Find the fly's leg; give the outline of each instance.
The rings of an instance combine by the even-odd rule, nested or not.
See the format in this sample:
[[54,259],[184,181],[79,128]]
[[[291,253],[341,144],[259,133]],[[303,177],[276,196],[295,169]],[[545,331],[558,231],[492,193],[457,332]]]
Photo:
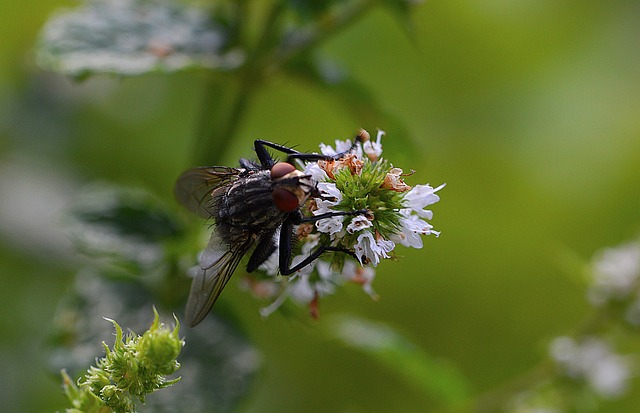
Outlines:
[[353,144],[345,151],[332,155],[326,155],[314,153],[306,153],[300,152],[288,147],[263,140],[255,140],[254,145],[255,151],[263,168],[270,169],[275,163],[274,158],[268,153],[267,147],[280,151],[287,154],[287,162],[293,164],[293,161],[297,159],[306,162],[312,162],[320,160],[337,160],[354,150],[358,142],[362,142],[363,140],[362,133],[358,133],[355,138]]
[[295,150],[282,145],[277,144],[267,141],[258,139],[254,141],[254,148],[257,156],[261,164],[264,169],[270,169],[276,163],[272,156],[268,153],[267,147],[280,151],[288,155],[299,153]]
[[341,211],[331,212],[310,217],[304,217],[300,214],[291,214],[285,221],[282,226],[280,234],[279,261],[279,270],[282,275],[290,275],[308,265],[318,258],[327,251],[342,252],[356,258],[355,254],[353,251],[343,247],[338,247],[326,245],[320,245],[299,263],[291,267],[291,247],[293,240],[293,226],[305,222],[314,222],[319,220],[338,216],[357,215],[366,215],[370,211],[362,210],[360,211]]
[[252,272],[265,262],[275,251],[277,247],[274,241],[275,230],[268,233],[263,235],[262,235],[256,247],[250,257],[246,269],[248,273]]

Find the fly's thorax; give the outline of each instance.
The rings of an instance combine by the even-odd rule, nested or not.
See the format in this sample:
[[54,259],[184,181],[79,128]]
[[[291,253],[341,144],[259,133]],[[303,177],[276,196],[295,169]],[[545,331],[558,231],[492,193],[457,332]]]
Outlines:
[[284,221],[286,214],[277,209],[272,199],[272,181],[268,170],[254,170],[244,175],[226,189],[224,193],[218,194],[216,201],[217,205],[216,224],[220,227],[226,227],[232,230],[245,230],[251,233],[258,233],[270,229],[275,229]]

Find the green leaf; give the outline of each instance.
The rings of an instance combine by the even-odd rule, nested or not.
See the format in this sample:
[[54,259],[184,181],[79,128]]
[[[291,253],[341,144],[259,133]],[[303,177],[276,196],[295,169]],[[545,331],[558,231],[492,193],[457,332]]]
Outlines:
[[389,9],[395,16],[400,22],[400,23],[409,36],[413,31],[413,24],[411,20],[411,13],[414,7],[423,2],[420,0],[383,0],[382,5]]
[[83,191],[79,198],[74,200],[73,206],[66,215],[64,220],[65,228],[78,250],[87,255],[96,259],[95,263],[106,264],[106,268],[113,266],[114,275],[134,276],[158,274],[166,270],[166,264],[172,253],[169,249],[174,241],[179,240],[184,233],[184,229],[177,219],[169,209],[149,193],[142,190],[97,186]]
[[336,5],[345,2],[342,0],[288,0],[287,2],[291,10],[295,11],[302,20],[311,20],[322,14],[327,12],[328,10]]
[[181,226],[167,208],[163,205],[149,193],[139,190],[119,188],[96,188],[85,191],[81,199],[78,199],[71,213],[75,218],[87,224],[99,227],[108,227],[121,236],[126,237],[135,237],[145,241],[158,241],[164,238],[179,236],[182,231]]
[[82,77],[97,73],[105,73],[126,76],[139,75],[151,72],[173,72],[193,68],[229,70],[239,66],[243,60],[243,54],[237,50],[228,50],[230,39],[225,26],[213,20],[210,11],[175,0],[87,0],[84,5],[76,9],[62,12],[48,21],[41,34],[37,50],[38,64],[47,69],[78,77]]
[[469,386],[463,376],[451,365],[443,361],[430,356],[404,337],[386,325],[350,316],[338,316],[329,323],[329,332],[344,344],[369,356],[404,377],[425,394],[446,405],[463,402],[469,395]]

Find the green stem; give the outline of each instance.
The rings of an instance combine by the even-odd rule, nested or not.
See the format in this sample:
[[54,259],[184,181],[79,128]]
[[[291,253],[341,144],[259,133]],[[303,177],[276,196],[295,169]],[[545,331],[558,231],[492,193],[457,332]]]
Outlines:
[[295,57],[307,52],[340,30],[346,27],[377,3],[373,0],[354,0],[329,11],[310,25],[293,35],[294,41],[278,48],[274,41],[278,39],[280,18],[284,10],[283,3],[276,2],[266,15],[264,28],[259,39],[244,68],[227,76],[210,76],[207,82],[200,123],[192,158],[196,165],[212,165],[224,163],[229,142],[233,140],[249,101],[264,79]]
[[223,164],[229,144],[233,140],[238,128],[242,116],[247,107],[251,91],[241,76],[226,76],[224,77],[212,77],[206,82],[199,128],[192,157],[195,165],[218,165]]
[[264,28],[252,53],[249,54],[245,67],[224,77],[217,77],[211,76],[207,81],[200,122],[193,160],[199,165],[224,165],[227,149],[234,138],[250,99],[261,84],[264,62],[263,56],[270,46],[269,42],[277,37],[278,23],[283,10],[283,5],[279,2],[272,7],[267,15]]
[[510,400],[520,392],[530,389],[548,379],[554,377],[555,371],[555,366],[550,360],[546,360],[522,375],[511,380],[507,383],[492,390],[479,397],[464,411],[480,413],[488,413],[502,411]]

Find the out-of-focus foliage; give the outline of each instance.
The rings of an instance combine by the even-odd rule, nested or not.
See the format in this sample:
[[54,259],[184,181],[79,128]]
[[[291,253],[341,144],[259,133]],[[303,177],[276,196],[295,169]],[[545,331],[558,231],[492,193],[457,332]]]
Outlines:
[[211,10],[195,7],[187,7],[182,3],[171,0],[116,0],[112,1],[92,0],[80,8],[60,14],[50,20],[44,28],[41,40],[38,46],[38,60],[43,67],[73,76],[82,77],[97,73],[106,73],[118,75],[137,75],[155,71],[166,72],[197,68],[221,69],[228,70],[239,65],[243,58],[240,50],[228,50],[229,34],[223,24],[213,22]]
[[[89,340],[97,347],[75,353],[90,361],[80,364],[61,349],[90,341],[79,333],[109,331],[102,315],[138,329],[122,315],[143,314],[155,303],[162,313],[180,309],[190,281],[186,275],[207,226],[181,218],[170,193],[175,177],[186,167],[207,163],[236,165],[238,157],[251,155],[251,141],[258,137],[312,151],[318,143],[349,138],[357,127],[386,129],[385,151],[397,167],[416,170],[415,182],[447,183],[434,225],[443,232],[439,239],[378,268],[375,289],[382,299],[375,303],[355,289],[322,302],[320,321],[313,323],[303,316],[259,318],[257,304],[231,281],[208,323],[187,332],[181,382],[146,399],[149,404],[163,397],[184,402],[182,412],[214,404],[224,411],[386,411],[425,412],[465,395],[479,396],[480,408],[508,399],[507,407],[520,412],[542,407],[570,411],[628,412],[640,402],[638,379],[625,380],[625,397],[599,397],[592,372],[603,366],[586,356],[594,350],[614,365],[639,351],[636,328],[615,318],[626,311],[614,302],[594,309],[584,295],[590,288],[583,271],[594,252],[635,238],[640,229],[640,115],[640,50],[637,43],[640,11],[634,2],[427,1],[405,13],[406,2],[344,2],[291,1],[287,2],[221,2],[225,18],[208,21],[203,30],[226,31],[214,57],[247,44],[243,58],[213,77],[202,60],[182,59],[188,64],[161,66],[176,47],[134,36],[133,49],[153,55],[141,71],[153,74],[122,79],[95,75],[79,83],[36,69],[34,51],[42,27],[56,9],[78,5],[56,0],[0,2],[0,135],[0,297],[6,310],[1,318],[0,369],[6,379],[0,387],[0,404],[8,411],[56,411],[66,406],[56,368],[88,366],[100,353],[99,342],[110,337]],[[95,260],[73,254],[64,212],[83,206],[96,180],[120,187],[139,187],[156,203],[86,209],[77,228],[117,228],[124,219],[156,228],[148,238],[114,231],[126,253]],[[337,328],[332,313],[348,313],[371,333],[395,327],[393,343],[414,343],[414,347],[391,347],[387,353],[335,339]],[[361,5],[366,12],[340,32],[332,31],[352,9]],[[246,100],[234,74],[244,71],[256,92]],[[284,62],[258,74],[246,61],[269,64],[282,58]],[[137,261],[136,246],[157,253],[151,261]],[[417,367],[410,386],[400,366],[405,362]],[[269,20],[269,10],[295,6],[281,19]],[[57,349],[53,375],[44,374],[52,348]],[[270,23],[279,28],[274,39],[259,36]],[[192,364],[187,361],[189,346],[200,346]],[[213,129],[219,146],[204,145]],[[77,299],[92,284],[98,284],[89,298]],[[430,363],[445,359],[451,370]],[[148,411],[173,404],[161,400]],[[58,339],[53,347],[41,344],[51,337]],[[241,13],[242,27],[230,23]],[[521,393],[502,383],[519,385]],[[263,368],[252,383],[261,359]],[[76,75],[97,69],[84,67]],[[622,379],[625,369],[613,370]]]

